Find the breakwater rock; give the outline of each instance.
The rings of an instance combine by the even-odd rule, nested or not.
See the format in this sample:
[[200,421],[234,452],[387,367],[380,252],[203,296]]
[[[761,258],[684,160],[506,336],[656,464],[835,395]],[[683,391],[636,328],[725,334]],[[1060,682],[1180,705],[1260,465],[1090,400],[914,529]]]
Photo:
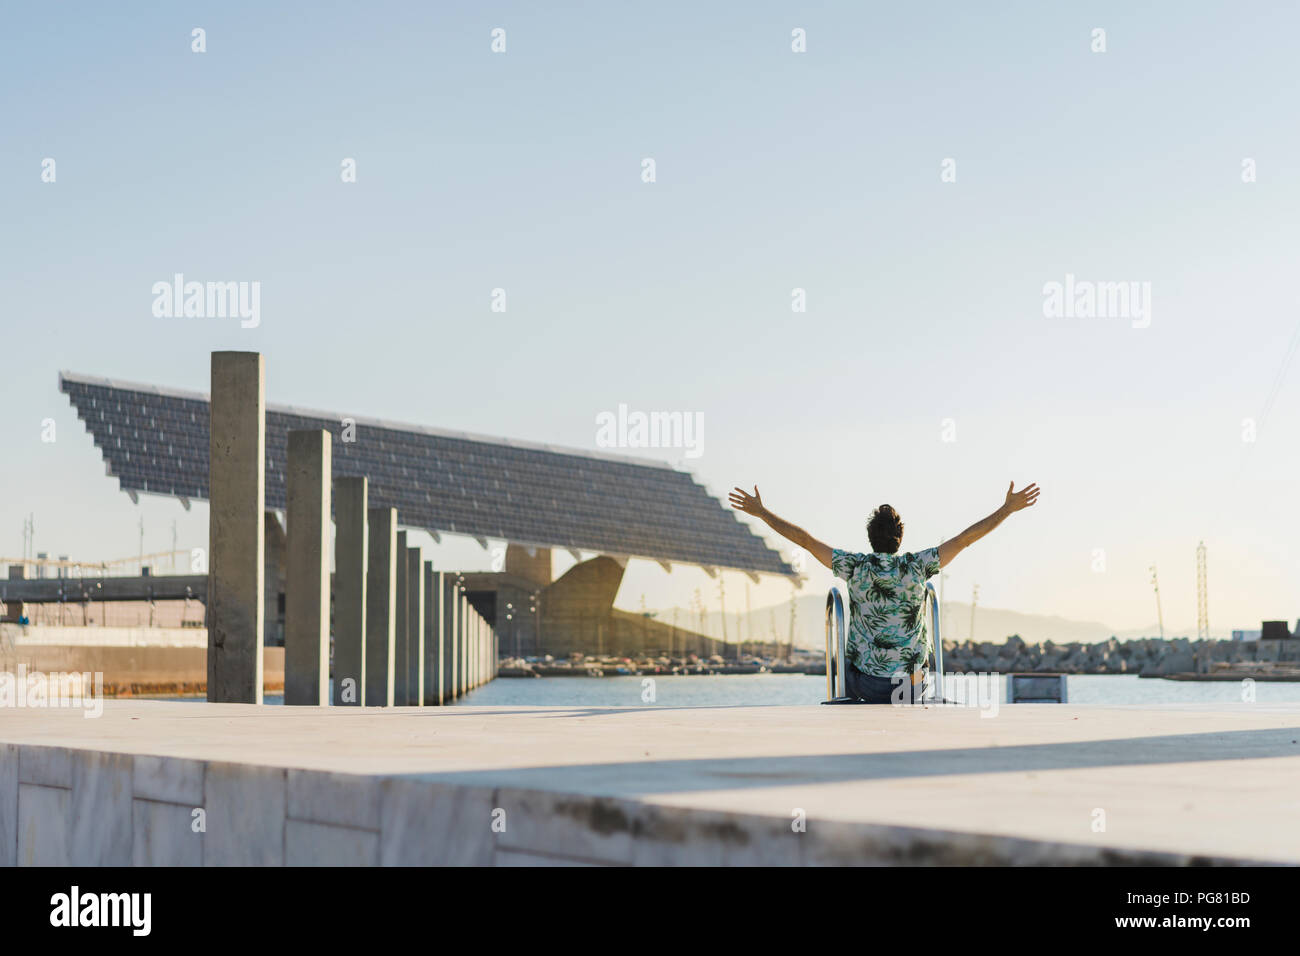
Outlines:
[[1243,641],[1146,638],[1122,641],[1113,637],[1106,642],[1057,644],[1051,641],[1030,645],[1015,634],[1001,642],[944,641],[945,671],[1048,672],[1075,674],[1135,674],[1147,677],[1160,677],[1178,674],[1208,674],[1223,665],[1300,661],[1300,639]]

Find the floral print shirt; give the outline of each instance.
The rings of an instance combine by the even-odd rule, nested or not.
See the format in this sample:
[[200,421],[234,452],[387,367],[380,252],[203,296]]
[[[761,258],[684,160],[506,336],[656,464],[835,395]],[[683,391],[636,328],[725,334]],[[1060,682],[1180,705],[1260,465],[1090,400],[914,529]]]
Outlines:
[[926,632],[924,610],[926,581],[940,570],[938,548],[931,548],[914,554],[857,553],[834,549],[832,553],[832,572],[846,582],[850,603],[850,617],[846,653],[848,663],[864,674],[885,677],[922,670],[930,652],[929,638]]

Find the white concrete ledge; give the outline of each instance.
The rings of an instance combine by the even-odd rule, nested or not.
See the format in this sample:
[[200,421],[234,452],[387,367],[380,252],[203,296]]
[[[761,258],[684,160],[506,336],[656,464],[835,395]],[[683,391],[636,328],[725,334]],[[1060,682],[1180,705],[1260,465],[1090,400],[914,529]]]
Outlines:
[[5,623],[0,625],[0,646],[11,646],[15,649],[29,647],[190,647],[207,648],[207,629],[187,627],[147,627],[24,625]]
[[[272,708],[226,704],[109,701],[98,721],[58,711],[4,712],[0,721],[0,865],[156,866],[289,865],[1182,865],[1300,862],[1293,808],[1300,770],[1296,712],[1287,710],[1123,711],[1023,706],[986,721],[972,711],[877,708],[452,708],[430,709]],[[1106,810],[1106,830],[1090,828],[1097,807]]]

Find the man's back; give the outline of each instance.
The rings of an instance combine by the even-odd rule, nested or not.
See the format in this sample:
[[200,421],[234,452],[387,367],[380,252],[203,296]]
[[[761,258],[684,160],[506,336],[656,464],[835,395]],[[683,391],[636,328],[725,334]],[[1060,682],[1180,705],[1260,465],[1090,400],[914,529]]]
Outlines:
[[733,508],[757,516],[785,538],[803,549],[847,583],[851,604],[845,688],[849,696],[868,703],[894,703],[898,699],[895,675],[912,674],[910,701],[917,700],[916,690],[929,648],[923,623],[926,581],[970,545],[991,531],[1010,515],[1035,504],[1040,490],[1032,483],[1017,493],[1013,481],[1008,487],[1001,507],[936,548],[899,554],[904,528],[901,517],[891,505],[883,504],[874,510],[866,526],[873,553],[858,553],[835,549],[764,507],[756,485],[752,496],[737,486],[729,496]]
[[863,674],[889,678],[897,673],[910,673],[922,668],[929,649],[924,626],[925,582],[940,570],[939,549],[931,548],[917,553],[858,553],[833,549],[831,571],[846,582],[850,601],[850,622],[846,656],[849,663]]

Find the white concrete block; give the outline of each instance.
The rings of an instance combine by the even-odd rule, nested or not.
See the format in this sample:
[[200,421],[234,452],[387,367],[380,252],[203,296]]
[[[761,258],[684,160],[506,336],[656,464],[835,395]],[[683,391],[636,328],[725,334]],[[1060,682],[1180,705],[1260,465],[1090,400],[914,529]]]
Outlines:
[[201,807],[203,803],[204,765],[202,761],[181,758],[135,755],[133,770],[133,797],[168,803],[184,804],[192,808]]
[[203,837],[203,865],[208,866],[255,866],[282,865],[284,858],[284,827],[286,811],[286,773],[285,769],[217,762],[208,764],[205,776],[206,831]]
[[194,807],[136,798],[133,802],[133,839],[132,860],[133,866],[202,866],[202,834],[194,831]]
[[70,756],[72,777],[68,854],[70,866],[130,866],[132,857],[132,755],[86,751],[73,751]]
[[285,835],[285,866],[326,866],[331,867],[376,866],[379,858],[379,832],[296,820],[287,820]]
[[32,784],[20,783],[18,793],[18,844],[17,848],[18,866],[67,866],[69,861],[68,842],[71,794],[68,789]]
[[291,819],[378,831],[380,827],[380,779],[376,777],[290,769],[287,773],[288,789],[287,816]]
[[20,748],[19,761],[19,782],[66,788],[71,787],[71,769],[70,752],[67,748],[25,745]]
[[801,863],[800,849],[808,834],[792,830],[793,817],[788,821],[781,818],[692,809],[646,805],[639,815],[632,862],[638,866],[791,866]]
[[491,831],[492,811],[495,805],[491,788],[448,785],[418,778],[389,778],[382,782],[380,864],[387,866],[467,865],[484,866],[491,864],[497,836]]
[[17,861],[18,821],[19,753],[18,745],[11,744],[0,744],[0,867],[16,866]]
[[575,796],[545,791],[503,787],[496,790],[496,804],[505,814],[506,831],[497,835],[499,849],[547,854],[598,863],[630,864],[633,858],[634,826],[637,810],[635,805],[623,800],[589,796]]

